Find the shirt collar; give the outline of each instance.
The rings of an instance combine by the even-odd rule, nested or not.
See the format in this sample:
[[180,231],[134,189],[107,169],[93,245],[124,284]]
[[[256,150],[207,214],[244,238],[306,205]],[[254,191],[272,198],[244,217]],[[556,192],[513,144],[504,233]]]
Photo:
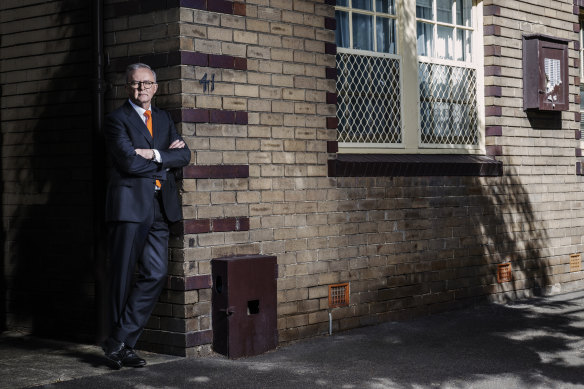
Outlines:
[[[128,100],[129,102],[134,109],[139,115],[141,117],[143,117],[146,110],[146,109],[143,108],[138,106],[135,104],[129,99]],[[151,110],[152,107],[150,105],[149,109]]]

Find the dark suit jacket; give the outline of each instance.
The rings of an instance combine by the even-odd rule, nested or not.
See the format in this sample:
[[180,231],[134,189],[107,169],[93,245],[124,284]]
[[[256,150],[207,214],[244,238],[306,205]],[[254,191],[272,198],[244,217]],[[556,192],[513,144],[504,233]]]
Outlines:
[[[113,163],[106,199],[106,221],[142,222],[153,210],[155,180],[159,179],[162,184],[161,188],[163,207],[169,221],[174,222],[182,219],[182,209],[179,199],[174,176],[173,168],[179,168],[188,164],[190,160],[190,151],[187,147],[180,149],[167,149],[174,140],[182,139],[178,134],[169,113],[151,105],[154,138],[151,136],[144,122],[127,100],[121,107],[109,114],[106,118],[104,129],[106,144]],[[156,149],[160,152],[162,164],[142,158],[135,153],[134,149]]]

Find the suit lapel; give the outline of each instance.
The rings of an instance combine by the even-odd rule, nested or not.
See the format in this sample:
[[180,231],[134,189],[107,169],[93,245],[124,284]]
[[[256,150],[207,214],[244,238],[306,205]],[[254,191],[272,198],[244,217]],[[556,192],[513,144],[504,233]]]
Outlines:
[[164,134],[163,127],[164,129],[163,117],[160,112],[160,110],[153,106],[151,106],[152,113],[153,125],[154,148],[162,148],[164,145]]
[[143,121],[138,114],[130,104],[127,100],[125,106],[127,117],[128,115],[128,121],[133,128],[144,136],[151,147],[153,144],[153,140],[148,129]]

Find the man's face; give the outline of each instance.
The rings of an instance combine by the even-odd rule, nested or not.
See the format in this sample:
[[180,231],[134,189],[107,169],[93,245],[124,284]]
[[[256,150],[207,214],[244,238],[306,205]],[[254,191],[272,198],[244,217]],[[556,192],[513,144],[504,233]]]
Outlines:
[[[135,104],[145,109],[149,109],[151,104],[151,100],[157,90],[158,85],[155,82],[153,74],[149,69],[144,68],[140,68],[131,72],[128,78],[126,87],[130,100]],[[150,88],[142,82],[153,82],[152,86]],[[135,83],[140,82],[135,88],[127,84]]]

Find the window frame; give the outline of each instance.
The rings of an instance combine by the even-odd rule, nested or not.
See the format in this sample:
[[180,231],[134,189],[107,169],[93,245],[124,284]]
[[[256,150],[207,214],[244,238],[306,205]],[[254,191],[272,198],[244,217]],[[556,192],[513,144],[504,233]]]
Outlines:
[[[374,10],[372,11],[356,8],[349,6],[335,6],[335,12],[338,11],[346,12],[348,14],[349,38],[349,44],[350,48],[338,47],[337,50],[349,50],[351,53],[367,55],[396,55],[398,54],[377,51],[377,39],[373,39],[374,49],[373,51],[354,49],[353,34],[353,24],[352,22],[354,13],[365,15],[373,16],[374,18],[373,31],[376,32],[377,28],[377,17],[394,20],[396,35],[399,28],[398,25],[399,21],[398,12],[392,14],[376,11],[376,1],[372,0],[372,3]],[[395,53],[399,53],[399,41],[397,38],[395,44]],[[398,10],[398,4],[401,0],[394,0],[396,11]],[[352,0],[346,0],[351,4]]]
[[[401,143],[351,143],[338,141],[338,153],[358,153],[362,154],[373,153],[406,154],[463,154],[484,155],[486,151],[485,143],[484,86],[483,30],[482,25],[483,20],[482,1],[478,0],[472,0],[472,25],[464,29],[472,29],[471,62],[417,56],[417,26],[418,20],[429,21],[416,17],[416,2],[408,0],[395,0],[396,53],[392,54],[367,51],[338,47],[336,52],[370,56],[379,56],[397,59],[399,63],[399,74],[401,110]],[[420,62],[476,69],[477,144],[422,144],[422,136],[420,105],[420,98],[418,68]],[[350,1],[347,7],[336,6],[335,10],[352,10]],[[352,48],[352,25],[350,17],[350,40]],[[415,103],[417,110],[406,110],[405,107],[410,107]],[[404,42],[415,42],[409,48]],[[415,89],[409,86],[411,85],[416,85]]]

